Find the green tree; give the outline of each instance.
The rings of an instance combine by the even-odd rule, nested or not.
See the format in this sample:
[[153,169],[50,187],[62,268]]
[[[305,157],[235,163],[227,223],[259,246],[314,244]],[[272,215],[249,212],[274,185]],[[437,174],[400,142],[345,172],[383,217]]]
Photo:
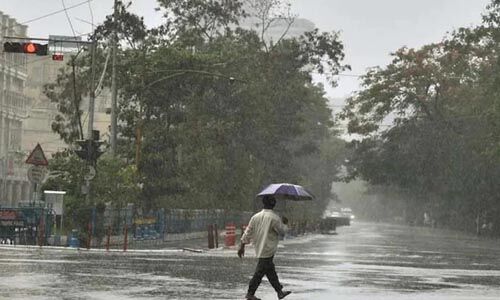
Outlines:
[[[385,68],[374,68],[363,77],[363,89],[349,100],[342,116],[349,121],[349,131],[363,136],[363,140],[352,143],[353,156],[350,160],[350,176],[360,177],[375,185],[381,185],[401,190],[407,195],[403,198],[409,220],[420,219],[423,212],[431,212],[443,225],[464,229],[478,228],[482,223],[492,221],[491,214],[499,208],[498,187],[492,180],[500,170],[498,156],[498,80],[498,18],[499,4],[493,0],[484,17],[484,24],[474,28],[459,28],[439,43],[427,45],[419,49],[402,48],[393,54],[394,60]],[[393,120],[393,125],[387,129],[379,127],[381,123]]]
[[[267,48],[256,32],[238,28],[238,22],[245,14],[239,1],[158,1],[166,16],[165,24],[152,30],[144,30],[142,20],[128,13],[125,5],[120,8],[120,40],[124,44],[119,53],[119,76],[120,160],[101,160],[93,198],[119,206],[132,201],[146,208],[220,208],[246,210],[253,208],[252,201],[256,192],[264,185],[274,181],[288,181],[304,184],[318,191],[319,202],[313,213],[319,213],[331,196],[331,185],[343,160],[343,142],[338,139],[322,86],[312,84],[311,70],[329,76],[331,85],[335,84],[334,75],[350,67],[343,63],[343,46],[337,33],[323,33],[315,30],[295,39],[284,38]],[[70,95],[71,77],[67,76],[56,82],[53,88],[61,93],[53,95],[56,101],[71,101],[70,97],[62,97],[62,93]],[[112,25],[109,18],[95,35],[103,40],[109,36]],[[105,61],[105,46],[100,51],[101,64]],[[122,174],[115,179],[111,174]],[[137,174],[129,165],[133,163]]]

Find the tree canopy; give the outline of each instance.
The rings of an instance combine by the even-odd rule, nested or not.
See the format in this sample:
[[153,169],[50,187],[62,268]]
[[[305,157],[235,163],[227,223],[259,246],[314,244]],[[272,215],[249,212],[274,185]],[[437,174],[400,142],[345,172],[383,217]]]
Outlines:
[[[498,82],[499,61],[498,50],[500,39],[498,28],[500,5],[499,1],[492,1],[483,17],[483,24],[477,27],[457,29],[439,42],[414,49],[404,47],[394,52],[392,62],[385,67],[373,68],[362,77],[362,89],[349,99],[341,116],[348,121],[349,132],[360,136],[351,145],[352,155],[349,166],[349,176],[362,178],[373,184],[405,192],[407,196],[393,201],[404,201],[410,213],[407,217],[411,221],[421,222],[423,213],[432,213],[434,218],[443,225],[467,229],[474,228],[493,221],[493,217],[500,207],[499,189],[494,179],[500,174],[499,147],[500,143]],[[380,126],[390,123],[389,127]]]
[[[258,33],[240,28],[237,23],[247,15],[239,1],[209,1],[159,0],[159,6],[165,13],[165,22],[159,28],[145,29],[141,19],[127,11],[127,5],[121,5],[118,32],[120,47],[118,64],[119,108],[119,142],[118,161],[122,161],[122,166],[105,158],[98,167],[103,176],[112,176],[115,171],[122,175],[110,183],[113,187],[126,185],[136,197],[136,203],[146,208],[192,208],[252,210],[254,195],[266,184],[277,181],[304,184],[316,192],[318,200],[314,208],[316,214],[321,213],[331,197],[331,183],[335,178],[343,161],[344,143],[338,136],[323,88],[312,81],[311,70],[330,76],[330,84],[335,85],[334,75],[350,67],[344,63],[343,45],[337,32],[325,33],[315,30],[297,38],[283,38],[271,48],[266,47]],[[79,104],[86,95],[85,87],[74,89],[71,69],[62,70],[57,82],[47,86],[46,94],[62,108],[53,128],[70,144],[75,140],[77,127],[74,119],[81,115]],[[128,201],[130,193],[105,189],[98,185],[94,190],[97,200],[122,205]],[[88,57],[85,53],[76,59],[76,82],[89,82]],[[106,23],[97,29],[96,35],[102,43],[111,37],[112,22],[109,18]],[[98,50],[100,72],[111,72],[103,69],[108,46],[105,42]],[[109,86],[109,76],[104,76],[103,86]],[[119,168],[130,170],[124,173]]]

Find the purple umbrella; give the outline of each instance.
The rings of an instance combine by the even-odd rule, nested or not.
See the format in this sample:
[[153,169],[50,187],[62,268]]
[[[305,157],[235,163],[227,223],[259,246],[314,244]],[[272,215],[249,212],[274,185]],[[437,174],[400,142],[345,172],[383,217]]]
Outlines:
[[262,197],[266,195],[271,195],[280,196],[286,199],[298,201],[307,200],[313,200],[314,196],[302,186],[286,183],[282,183],[278,184],[271,184],[261,191],[256,197]]

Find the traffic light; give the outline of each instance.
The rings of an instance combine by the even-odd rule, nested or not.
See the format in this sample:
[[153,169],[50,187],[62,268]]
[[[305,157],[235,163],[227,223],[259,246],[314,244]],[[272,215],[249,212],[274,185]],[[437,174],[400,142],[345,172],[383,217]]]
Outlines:
[[33,43],[29,42],[24,43],[16,42],[5,42],[3,46],[4,46],[4,52],[15,53],[35,54],[39,56],[43,56],[48,55],[48,45],[46,44]]
[[80,149],[75,150],[74,152],[82,159],[88,161],[91,165],[95,165],[97,161],[97,159],[105,152],[100,149],[100,147],[104,142],[100,141],[90,140],[79,140],[75,142],[80,146]]
[[94,130],[93,135],[93,140],[81,140],[75,141],[81,148],[74,151],[81,159],[88,161],[91,165],[95,165],[98,159],[104,152],[100,148],[104,142],[99,140],[99,131]]
[[79,146],[81,148],[73,151],[83,160],[88,160],[88,156],[89,152],[88,150],[89,142],[88,140],[77,140],[76,142]]

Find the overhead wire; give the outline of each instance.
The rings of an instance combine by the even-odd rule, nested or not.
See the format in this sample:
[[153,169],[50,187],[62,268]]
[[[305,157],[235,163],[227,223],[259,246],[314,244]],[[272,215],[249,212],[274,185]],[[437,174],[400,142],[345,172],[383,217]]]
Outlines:
[[[30,61],[28,61],[24,63],[10,64],[5,65],[8,67],[9,67],[13,68],[25,65],[29,65],[29,64],[44,60],[45,58],[46,60],[47,56],[44,56],[39,59],[34,59]],[[91,33],[93,32],[87,32],[89,33],[80,34],[76,35],[76,37],[80,37],[93,34]]]
[[[91,21],[92,31],[95,27],[94,22],[94,16],[92,7],[91,2],[94,0],[88,0],[66,7],[64,0],[61,0],[63,7],[63,9],[58,10],[38,17],[21,22],[15,25],[7,26],[2,26],[2,30],[9,29],[14,27],[18,25],[25,25],[48,17],[64,12],[65,14],[73,34],[74,38],[92,34],[92,32],[81,34],[76,34],[72,23],[68,13],[69,10],[88,4]],[[21,63],[12,65],[9,65],[9,67],[15,67],[23,65],[26,65],[47,59],[45,57],[38,59],[29,61],[25,63]],[[341,73],[339,74],[335,74],[332,76],[347,77],[351,77],[360,78],[366,75],[352,74]],[[103,83],[102,82],[102,75],[99,84]],[[106,62],[108,61],[109,55],[107,56]],[[104,75],[105,70],[102,74]]]
[[[87,0],[68,7],[66,7],[64,0],[61,0],[63,9],[52,12],[26,21],[21,22],[17,24],[9,26],[2,26],[0,30],[7,30],[15,27],[19,25],[25,25],[48,17],[64,12],[69,24],[74,37],[76,38],[79,37],[92,34],[92,32],[88,33],[80,34],[76,34],[68,12],[69,10],[83,5],[88,3],[90,12],[92,31],[93,31],[95,26],[94,23],[94,17],[92,8],[91,3],[94,0]],[[41,57],[41,58],[16,64],[8,64],[7,66],[11,68],[15,68],[19,66],[26,66],[26,65],[42,61],[48,58],[46,57]],[[79,44],[77,48],[80,48]],[[52,144],[52,141],[48,142]]]
[[76,4],[47,14],[25,21],[19,23],[14,25],[8,26],[2,26],[2,30],[13,28],[19,25],[25,25],[42,19],[58,14],[77,7],[84,5],[93,1],[94,0],[87,0]]
[[[66,7],[64,0],[62,0],[63,9],[52,12],[26,21],[21,22],[15,25],[7,26],[1,26],[1,30],[9,29],[14,27],[18,25],[24,25],[46,18],[60,13],[65,12],[67,18],[74,36],[75,38],[84,36],[92,34],[92,32],[80,34],[77,35],[74,30],[72,23],[69,17],[68,12],[70,10],[81,6],[87,4],[89,5],[92,23],[92,31],[94,27],[93,22],[93,18],[94,20],[91,4],[92,0],[88,0]],[[14,68],[21,66],[25,66],[29,64],[34,63],[41,61],[45,59],[43,56],[42,58],[16,64],[7,64],[7,67]]]
[[75,18],[75,19],[81,22],[91,25],[93,27],[94,27],[93,23],[83,19],[76,17]]
[[[76,34],[71,20],[69,16],[68,10],[66,8],[65,1],[63,0],[61,0],[62,5],[68,22],[71,30],[73,34],[76,40]],[[79,49],[79,46],[78,47]]]
[[103,71],[100,77],[100,79],[95,90],[96,97],[100,95],[102,86],[105,76],[107,69],[108,64],[111,52],[111,51],[108,50],[108,51],[103,69]]
[[89,0],[88,5],[90,14],[91,22],[91,26],[92,26],[91,30],[93,31],[95,26],[94,23],[94,15],[91,3]]
[[[88,3],[91,20],[91,24],[92,28],[91,27],[92,32],[83,35],[88,35],[93,34],[94,28],[95,27],[94,22],[94,16],[92,7],[90,1]],[[106,69],[110,55],[109,54],[111,53],[108,53],[105,64],[104,69],[102,74],[101,79],[96,89],[97,90],[103,81],[106,70]],[[87,113],[84,117],[83,122],[84,124],[86,122],[89,115],[88,116],[88,111]]]

